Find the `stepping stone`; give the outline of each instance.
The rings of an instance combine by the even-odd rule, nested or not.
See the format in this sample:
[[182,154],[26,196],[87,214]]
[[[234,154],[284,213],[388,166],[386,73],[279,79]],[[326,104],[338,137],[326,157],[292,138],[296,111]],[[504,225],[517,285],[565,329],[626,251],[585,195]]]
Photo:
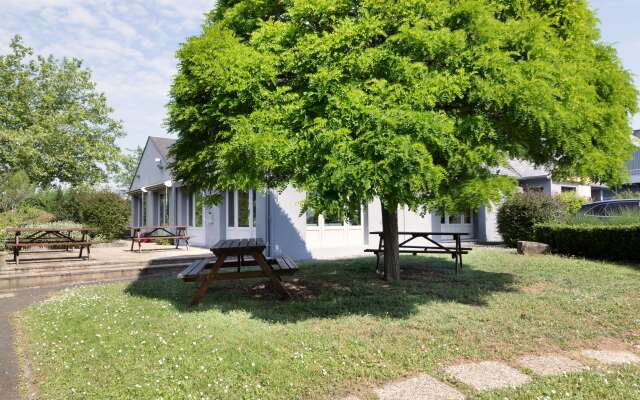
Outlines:
[[389,383],[381,388],[374,390],[380,400],[464,400],[464,396],[459,392],[453,388],[425,374],[420,375],[401,381]]
[[486,361],[484,362],[461,364],[446,368],[446,372],[458,380],[479,391],[506,388],[510,387],[513,388],[528,383],[530,378],[517,370],[499,362]]
[[584,350],[581,354],[589,358],[594,359],[604,364],[615,365],[623,364],[640,363],[640,357],[633,353],[626,351],[619,351],[597,350]]
[[535,373],[542,376],[559,375],[566,373],[576,372],[588,369],[589,368],[579,362],[564,356],[558,355],[543,355],[539,356],[526,356],[522,357],[517,361],[524,367],[530,369]]

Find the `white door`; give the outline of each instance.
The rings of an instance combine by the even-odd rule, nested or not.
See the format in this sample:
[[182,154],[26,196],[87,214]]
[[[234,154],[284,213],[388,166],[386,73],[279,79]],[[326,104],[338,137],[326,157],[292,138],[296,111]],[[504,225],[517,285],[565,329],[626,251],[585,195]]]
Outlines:
[[226,239],[256,238],[256,198],[255,191],[250,190],[247,192],[237,191],[227,192],[227,218]]
[[[472,211],[468,209],[465,213],[460,213],[450,214],[446,212],[441,217],[440,232],[454,232],[467,233],[467,235],[462,236],[462,239],[467,239],[472,238],[474,231]],[[451,240],[451,237],[443,237],[442,240]]]

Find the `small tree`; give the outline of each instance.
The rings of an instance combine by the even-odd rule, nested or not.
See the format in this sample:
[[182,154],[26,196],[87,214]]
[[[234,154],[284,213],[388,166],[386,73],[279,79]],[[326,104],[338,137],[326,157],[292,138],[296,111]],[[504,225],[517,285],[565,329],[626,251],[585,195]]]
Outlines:
[[630,155],[629,114],[636,110],[637,92],[612,47],[599,42],[596,20],[585,1],[441,0],[411,0],[402,2],[374,0],[255,1],[224,0],[209,15],[201,34],[187,40],[178,53],[179,71],[172,85],[168,119],[170,129],[180,135],[173,149],[175,177],[197,188],[219,190],[294,186],[308,193],[304,208],[350,217],[361,204],[381,200],[385,245],[384,263],[387,280],[399,279],[397,208],[402,205],[423,212],[439,208],[455,211],[498,200],[515,187],[515,181],[493,173],[511,157],[551,166],[556,176],[584,176],[600,182],[617,182]]

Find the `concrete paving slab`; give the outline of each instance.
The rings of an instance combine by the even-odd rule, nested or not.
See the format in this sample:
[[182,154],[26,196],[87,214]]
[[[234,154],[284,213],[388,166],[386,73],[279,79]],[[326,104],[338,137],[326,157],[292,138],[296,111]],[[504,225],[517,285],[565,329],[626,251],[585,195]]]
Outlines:
[[453,377],[478,391],[515,387],[528,383],[530,379],[528,376],[505,364],[491,361],[484,361],[486,362],[468,363],[451,366],[446,368],[446,372]]
[[627,364],[631,364],[640,363],[640,357],[633,353],[628,351],[595,350],[584,350],[581,354],[587,357],[595,360],[604,364],[613,365]]
[[542,376],[559,375],[567,373],[577,372],[588,369],[588,367],[577,361],[561,355],[550,354],[546,355],[535,355],[523,356],[517,362],[524,367],[530,369],[535,373]]
[[0,299],[3,299],[15,297],[15,293],[0,293]]
[[464,400],[464,396],[455,389],[446,384],[441,382],[426,374],[421,374],[411,378],[396,382],[389,383],[378,389],[374,390],[380,400]]

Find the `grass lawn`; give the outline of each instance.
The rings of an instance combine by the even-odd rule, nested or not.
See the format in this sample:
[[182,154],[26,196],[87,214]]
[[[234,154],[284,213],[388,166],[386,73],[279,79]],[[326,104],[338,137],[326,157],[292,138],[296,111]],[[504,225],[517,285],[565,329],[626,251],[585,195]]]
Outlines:
[[640,267],[546,256],[537,258],[519,256],[507,249],[476,249],[465,259],[466,273],[456,278],[450,259],[443,257],[402,257],[404,281],[390,286],[373,275],[374,258],[302,264],[298,298],[289,302],[279,302],[250,281],[215,284],[201,304],[193,310],[186,308],[195,287],[172,278],[67,290],[51,300],[24,311],[18,319],[41,399],[337,399],[350,392],[364,399],[374,398],[370,389],[391,380],[424,372],[453,385],[472,399],[640,399],[640,366],[596,368],[584,373],[552,378],[533,378],[532,383],[515,390],[494,391],[480,394],[445,377],[443,367],[465,360],[502,360],[510,364],[522,354],[576,350],[596,346],[606,337],[630,345],[640,343]]

